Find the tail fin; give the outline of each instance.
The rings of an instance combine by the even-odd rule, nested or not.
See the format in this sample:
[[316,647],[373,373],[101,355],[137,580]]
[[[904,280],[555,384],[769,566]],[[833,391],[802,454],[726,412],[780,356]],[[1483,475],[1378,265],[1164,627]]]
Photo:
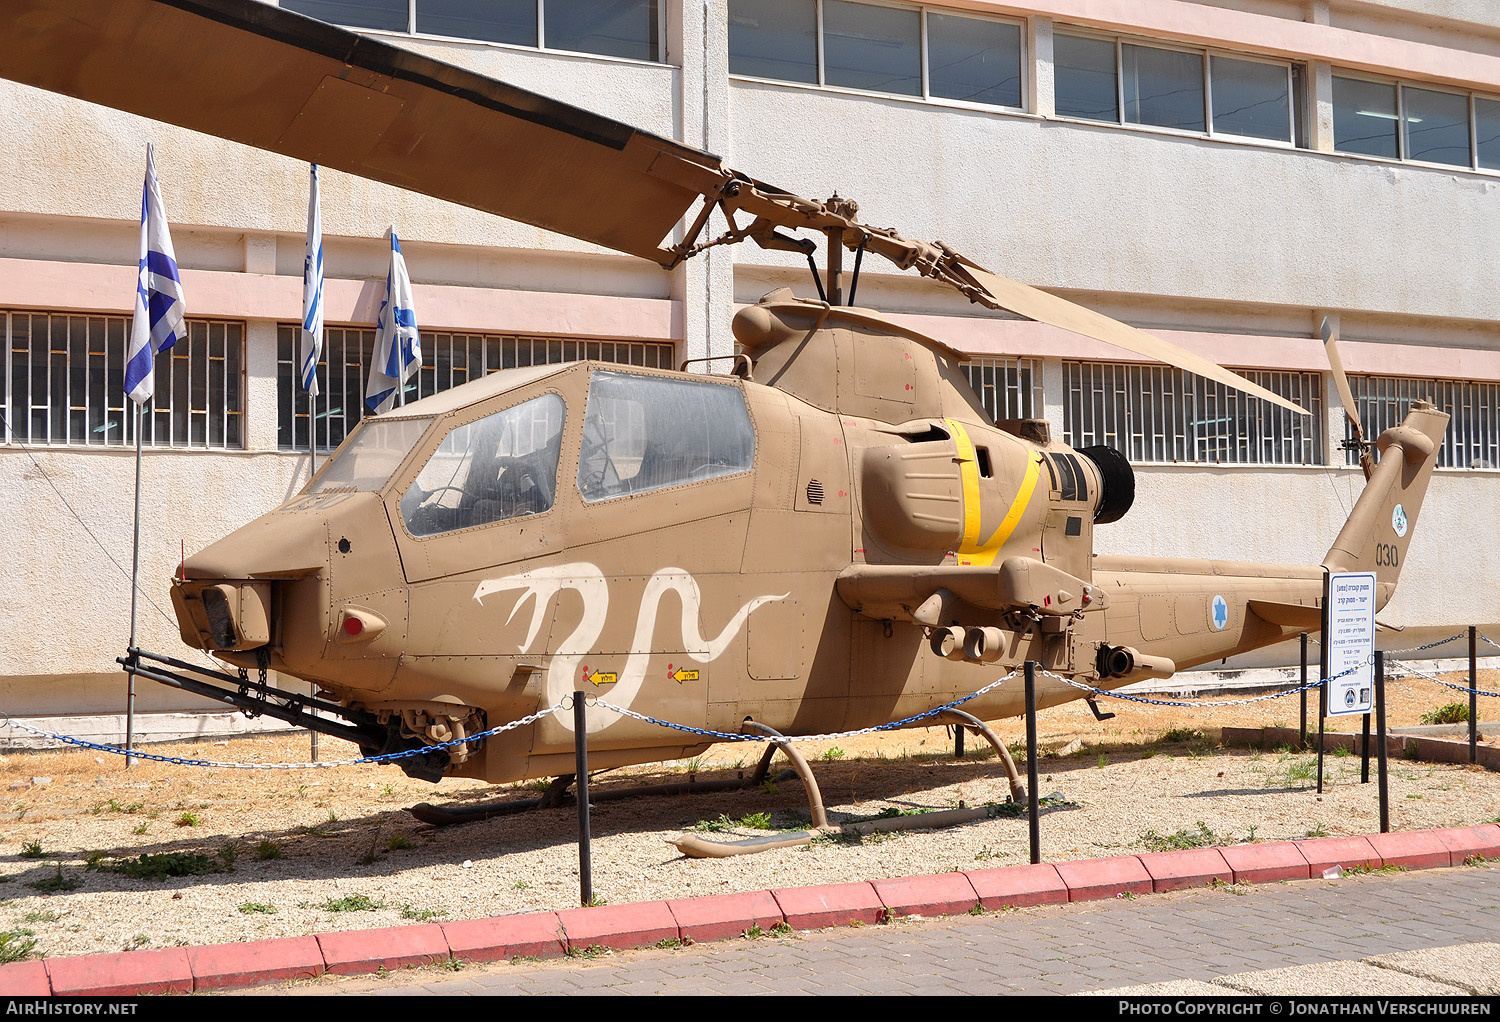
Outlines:
[[1383,606],[1393,594],[1418,517],[1421,503],[1426,493],[1450,416],[1427,402],[1415,402],[1402,424],[1385,430],[1376,441],[1381,457],[1348,519],[1322,563],[1333,572],[1373,571],[1378,579],[1379,605]]

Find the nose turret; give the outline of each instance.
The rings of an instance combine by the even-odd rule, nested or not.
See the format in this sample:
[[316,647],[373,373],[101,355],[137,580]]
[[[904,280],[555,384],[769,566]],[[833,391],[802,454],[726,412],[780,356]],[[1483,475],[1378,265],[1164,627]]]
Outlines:
[[342,491],[304,495],[250,523],[187,559],[171,593],[183,641],[245,667],[260,663],[311,681],[365,685],[375,676],[387,681],[405,634],[404,581],[384,503],[377,493]]

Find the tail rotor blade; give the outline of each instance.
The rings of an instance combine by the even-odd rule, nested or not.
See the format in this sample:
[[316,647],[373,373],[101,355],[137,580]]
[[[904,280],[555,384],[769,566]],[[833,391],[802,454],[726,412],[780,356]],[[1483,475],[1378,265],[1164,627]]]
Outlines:
[[1320,331],[1336,387],[1352,430],[1355,442],[1359,449],[1360,464],[1367,481],[1372,476],[1374,463],[1364,431],[1355,400],[1337,348],[1338,332],[1326,315],[1321,322]]

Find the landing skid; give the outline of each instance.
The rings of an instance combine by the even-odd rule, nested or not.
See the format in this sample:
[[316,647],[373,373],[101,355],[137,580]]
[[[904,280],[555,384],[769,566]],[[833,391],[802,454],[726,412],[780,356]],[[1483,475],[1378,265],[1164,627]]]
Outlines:
[[[575,775],[569,774],[554,778],[545,793],[536,799],[498,801],[479,805],[446,807],[423,803],[408,808],[407,812],[421,822],[436,826],[443,826],[470,822],[575,804],[576,798],[569,789],[575,780]],[[749,777],[707,781],[690,781],[612,789],[593,789],[589,795],[591,804],[639,797],[707,793],[758,788],[766,779],[765,770],[758,770]],[[797,774],[792,770],[786,770],[774,779],[778,782],[794,778]]]

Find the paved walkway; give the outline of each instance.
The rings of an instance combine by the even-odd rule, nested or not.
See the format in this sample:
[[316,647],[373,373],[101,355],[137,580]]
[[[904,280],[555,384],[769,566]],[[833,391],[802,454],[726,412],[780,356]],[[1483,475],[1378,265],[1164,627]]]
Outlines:
[[1305,995],[1500,994],[1500,862],[1485,865],[1184,891],[1130,899],[1028,908],[986,914],[722,941],[669,950],[649,949],[551,961],[470,965],[455,973],[430,967],[379,978],[330,979],[243,992],[247,994],[615,994],[644,995],[867,994],[1077,994],[1133,988],[1132,993],[1174,995]]

